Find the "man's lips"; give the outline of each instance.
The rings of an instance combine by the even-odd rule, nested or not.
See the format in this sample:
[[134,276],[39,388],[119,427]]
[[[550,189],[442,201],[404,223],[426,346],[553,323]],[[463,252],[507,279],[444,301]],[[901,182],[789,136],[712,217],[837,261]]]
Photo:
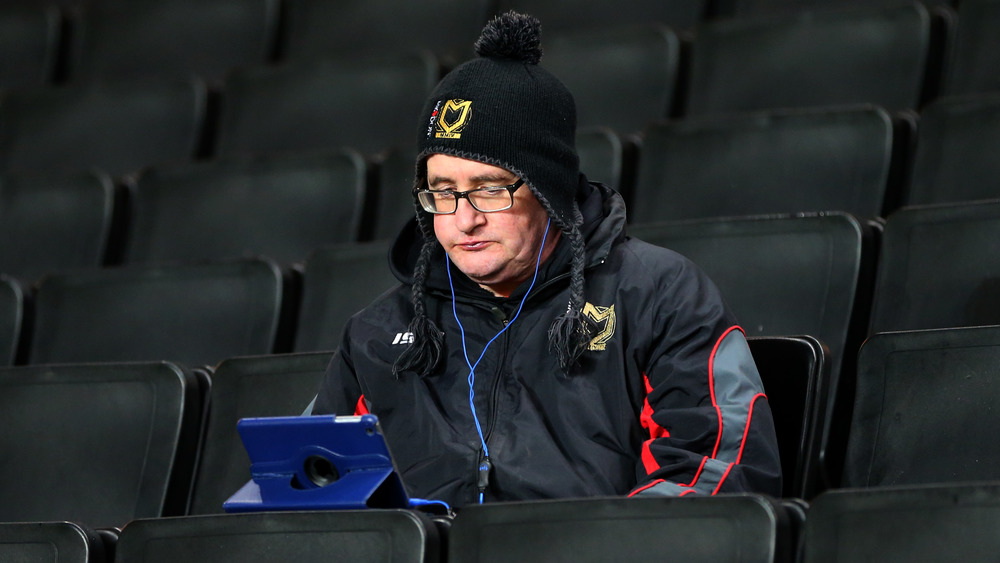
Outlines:
[[489,241],[475,240],[477,241],[468,241],[456,244],[457,247],[463,250],[470,251],[480,250],[486,247],[489,243]]

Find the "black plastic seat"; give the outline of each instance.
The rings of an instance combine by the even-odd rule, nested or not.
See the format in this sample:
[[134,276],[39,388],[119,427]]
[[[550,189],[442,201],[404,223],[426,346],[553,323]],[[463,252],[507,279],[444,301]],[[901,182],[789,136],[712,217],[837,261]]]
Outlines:
[[546,33],[570,30],[656,22],[677,29],[686,29],[691,28],[708,17],[711,6],[715,0],[671,0],[666,2],[657,0],[635,0],[615,4],[612,10],[606,2],[597,0],[498,0],[497,13],[502,13],[511,9],[538,17],[543,24]]
[[184,518],[146,519],[131,522],[122,530],[117,544],[115,560],[120,563],[134,563],[168,561],[196,561],[202,563],[215,563],[245,561],[388,561],[403,563],[436,563],[440,561],[441,540],[434,523],[420,513],[404,510],[380,510],[303,512],[272,512],[226,515],[189,516]]
[[823,487],[823,475],[820,468],[829,385],[829,351],[816,339],[810,336],[786,336],[782,337],[754,337],[747,340],[767,395],[768,404],[774,417],[783,476],[782,498],[812,499]]
[[309,255],[305,264],[302,301],[293,350],[299,352],[335,350],[340,344],[344,326],[350,318],[377,297],[398,283],[388,266],[388,241],[378,241],[367,243],[335,245],[318,249]]
[[817,498],[810,508],[806,522],[804,563],[825,563],[863,561],[926,563],[948,561],[990,561],[1000,552],[1000,536],[996,532],[996,523],[1000,516],[1000,488],[995,484],[964,484],[914,488],[854,489],[829,491]]
[[839,213],[665,222],[630,227],[630,235],[679,252],[694,261],[715,282],[748,337],[767,336],[808,335],[816,338],[829,349],[830,381],[821,448],[821,488],[839,483],[838,471],[842,464],[854,384],[856,352],[865,334],[870,308],[877,232],[851,215]]
[[941,98],[925,107],[921,115],[912,175],[905,203],[912,205],[959,202],[986,199],[1000,199],[1000,165],[995,157],[1000,148],[1000,94]]
[[690,495],[685,498],[607,498],[498,503],[466,506],[456,517],[449,533],[448,562],[455,563],[478,561],[505,562],[541,561],[652,561],[663,560],[697,562],[735,561],[768,563],[790,561],[791,533],[786,515],[781,505],[763,496],[739,495],[704,497]]
[[881,333],[873,335],[861,348],[858,365],[857,389],[844,472],[844,485],[850,487],[871,487],[971,481],[1000,480],[1000,445],[994,440],[1000,429],[1000,414],[995,407],[1000,395],[1000,326]]
[[54,79],[60,50],[61,15],[59,10],[54,6],[31,5],[0,7],[0,88],[29,88],[50,85]]
[[934,48],[931,16],[923,5],[915,2],[892,7],[808,12],[765,17],[716,20],[698,27],[692,47],[690,84],[687,94],[687,114],[694,115],[767,109],[868,103],[883,107],[890,111],[919,108],[924,99],[925,78],[931,53]]
[[15,562],[50,563],[111,563],[110,555],[99,535],[91,529],[72,522],[20,522],[16,523],[0,523],[0,560]]
[[367,165],[360,153],[344,151],[253,157],[236,156],[204,162],[158,167],[144,171],[136,181],[126,256],[127,262],[172,262],[222,259],[263,255],[282,264],[301,262],[311,250],[327,244],[356,241],[359,237],[365,193]]
[[373,239],[391,241],[397,236],[402,228],[414,217],[416,212],[414,198],[412,194],[415,178],[415,164],[417,155],[415,146],[409,145],[405,148],[397,147],[387,152],[384,159],[378,164],[378,179],[374,186],[370,186],[369,194],[374,200],[372,206],[374,210],[373,225],[371,229]]
[[[783,13],[798,11],[837,8],[860,7],[896,6],[907,2],[907,0],[717,0],[717,15],[724,17],[745,17]],[[951,6],[956,3],[952,0],[920,0],[925,6]]]
[[4,275],[0,274],[0,366],[12,365],[16,358],[20,342],[25,313],[25,297],[21,285],[15,280]]
[[622,193],[627,193],[630,189],[634,174],[634,157],[637,149],[609,128],[583,128],[578,130],[576,137],[576,147],[580,160],[581,171],[587,176],[588,180],[601,182]]
[[57,88],[10,91],[0,99],[0,168],[9,172],[56,171],[82,171],[96,168],[115,176],[133,173],[143,166],[165,161],[188,160],[196,155],[200,145],[206,104],[206,86],[199,79],[171,82],[103,82]]
[[166,266],[135,266],[80,271],[47,277],[40,282],[36,292],[35,311],[29,358],[31,364],[81,362],[144,361],[171,360],[191,366],[213,365],[229,357],[271,353],[275,344],[281,307],[283,286],[281,274],[272,262],[258,259]]
[[881,108],[867,106],[858,108],[748,113],[739,115],[694,117],[652,125],[646,130],[638,166],[631,218],[634,223],[727,216],[828,211],[844,211],[866,219],[881,216],[892,170],[894,125],[891,116]]
[[549,35],[545,39],[545,50],[541,64],[561,80],[573,95],[577,106],[578,124],[582,127],[608,127],[620,134],[637,133],[649,123],[666,118],[673,107],[680,57],[680,40],[674,31],[662,25],[647,23]]
[[180,79],[195,75],[211,82],[219,82],[226,71],[234,68],[267,62],[273,56],[277,31],[279,2],[275,0],[91,0],[84,6],[83,15],[75,29],[70,75],[72,80],[148,77]]
[[286,28],[283,55],[287,60],[311,60],[349,56],[397,53],[403,46],[409,49],[424,49],[432,52],[449,67],[474,56],[473,45],[487,19],[491,16],[492,0],[428,0],[418,3],[405,0],[285,0]]
[[887,218],[880,257],[869,333],[893,331],[1000,324],[1000,235],[1000,202],[904,207]]
[[73,521],[92,527],[119,527],[132,519],[177,514],[176,498],[186,498],[191,474],[183,472],[181,458],[190,458],[196,450],[201,411],[197,378],[185,369],[171,363],[148,363],[140,364],[86,364],[0,368],[0,412],[4,412],[4,430],[0,435],[0,448],[4,453],[4,463],[0,464],[0,522]]
[[115,209],[115,190],[112,180],[105,174],[94,172],[63,175],[0,176],[0,271],[32,284],[45,274],[81,268],[102,266],[107,258],[112,240],[112,227]]
[[216,149],[219,155],[327,148],[351,147],[367,155],[377,153],[390,147],[413,142],[415,118],[438,78],[438,64],[430,54],[400,54],[390,57],[374,59],[353,58],[243,69],[230,75],[223,86],[221,114]]
[[252,417],[290,416],[301,414],[318,390],[332,352],[302,354],[279,354],[226,359],[212,373],[211,402],[202,450],[188,514],[209,514],[222,513],[223,503],[250,479],[250,462],[237,431],[237,423],[241,418]]
[[949,95],[959,95],[1000,91],[1000,37],[996,32],[1000,22],[1000,0],[960,0],[957,11],[958,15],[957,34],[952,56],[945,81],[944,92]]

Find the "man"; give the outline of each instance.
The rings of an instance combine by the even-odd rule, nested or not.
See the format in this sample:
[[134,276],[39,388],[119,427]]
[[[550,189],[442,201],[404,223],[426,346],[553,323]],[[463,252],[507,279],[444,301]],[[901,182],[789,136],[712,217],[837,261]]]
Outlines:
[[406,228],[391,250],[390,262],[401,283],[351,319],[317,398],[314,413],[377,414],[410,494],[456,505],[497,500],[648,494],[674,495],[751,491],[780,495],[780,466],[770,410],[745,339],[714,285],[691,263],[675,253],[625,236],[625,207],[618,193],[582,177],[575,148],[575,104],[566,88],[540,66],[539,21],[510,12],[491,21],[476,46],[479,57],[456,68],[437,85],[421,117],[415,194],[417,228]]

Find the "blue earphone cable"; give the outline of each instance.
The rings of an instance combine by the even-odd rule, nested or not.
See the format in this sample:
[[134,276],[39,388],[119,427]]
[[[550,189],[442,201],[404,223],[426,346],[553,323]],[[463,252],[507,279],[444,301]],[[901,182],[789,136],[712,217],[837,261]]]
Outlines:
[[[468,381],[469,389],[469,401],[478,435],[484,452],[485,462],[480,468],[480,473],[489,472],[489,452],[474,403],[474,391],[475,369],[483,358],[488,348],[518,317],[537,279],[542,253],[544,249],[551,220],[550,218],[546,226],[536,262],[536,266],[532,280],[513,317],[495,336],[488,341],[475,364],[470,361],[466,344],[464,327],[459,319],[457,312],[456,299],[452,278],[449,259],[446,252],[445,254],[449,285],[451,290],[453,314],[461,333],[463,352],[469,371]],[[484,494],[481,489],[478,503],[483,504]]]

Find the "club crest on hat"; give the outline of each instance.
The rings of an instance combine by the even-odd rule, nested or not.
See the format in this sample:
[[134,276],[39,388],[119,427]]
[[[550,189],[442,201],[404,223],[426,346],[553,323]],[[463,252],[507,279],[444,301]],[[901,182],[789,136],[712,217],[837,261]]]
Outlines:
[[435,131],[435,138],[450,139],[460,139],[462,131],[467,125],[471,116],[472,108],[472,101],[468,100],[454,99],[449,99],[439,111]]

